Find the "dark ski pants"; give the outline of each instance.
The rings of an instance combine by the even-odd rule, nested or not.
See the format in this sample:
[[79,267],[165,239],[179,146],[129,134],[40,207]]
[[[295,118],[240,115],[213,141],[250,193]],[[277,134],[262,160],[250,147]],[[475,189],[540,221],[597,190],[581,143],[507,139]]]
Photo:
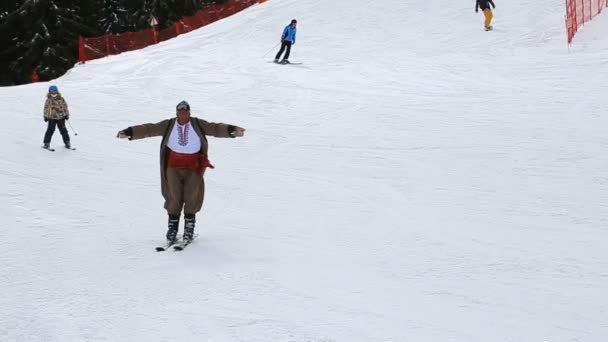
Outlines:
[[179,217],[183,208],[184,214],[192,215],[198,213],[202,207],[204,197],[205,187],[203,175],[196,172],[190,169],[180,169],[167,167],[166,171],[167,191],[165,198],[165,208],[168,214]]
[[65,124],[65,119],[60,119],[58,120],[54,119],[49,119],[47,129],[44,138],[44,144],[50,144],[53,135],[56,127],[58,127],[63,139],[64,144],[69,144],[70,138],[67,130]]
[[284,40],[286,41],[283,41],[280,49],[275,58],[275,59],[279,59],[280,58],[282,53],[286,50],[286,52],[283,59],[285,60],[289,58],[292,42],[288,41]]

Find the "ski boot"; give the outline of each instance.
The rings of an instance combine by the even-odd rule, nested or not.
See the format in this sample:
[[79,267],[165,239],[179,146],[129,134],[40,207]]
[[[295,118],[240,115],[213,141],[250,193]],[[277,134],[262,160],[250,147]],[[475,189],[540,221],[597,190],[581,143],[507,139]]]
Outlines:
[[172,243],[176,242],[179,225],[179,216],[173,215],[169,215],[168,224],[168,230],[166,234],[167,241]]
[[284,59],[279,63],[284,64],[290,64],[290,61],[288,59]]
[[188,243],[192,241],[194,236],[195,220],[195,215],[193,214],[184,214],[185,221],[184,228],[183,240]]

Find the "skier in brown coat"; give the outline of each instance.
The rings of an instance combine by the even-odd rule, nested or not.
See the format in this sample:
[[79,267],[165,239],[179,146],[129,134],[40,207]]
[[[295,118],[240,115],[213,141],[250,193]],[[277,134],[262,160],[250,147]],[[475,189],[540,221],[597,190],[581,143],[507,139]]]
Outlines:
[[158,136],[162,136],[160,158],[161,189],[165,202],[164,206],[168,214],[168,230],[166,236],[168,245],[176,243],[180,216],[183,209],[185,221],[183,239],[186,244],[193,240],[195,224],[195,216],[202,207],[205,192],[204,173],[207,167],[213,168],[208,158],[208,143],[206,136],[225,138],[243,137],[245,129],[237,126],[220,123],[212,123],[195,117],[191,117],[190,106],[186,101],[181,101],[176,108],[176,117],[158,122],[132,126],[118,132],[117,137],[132,140]]

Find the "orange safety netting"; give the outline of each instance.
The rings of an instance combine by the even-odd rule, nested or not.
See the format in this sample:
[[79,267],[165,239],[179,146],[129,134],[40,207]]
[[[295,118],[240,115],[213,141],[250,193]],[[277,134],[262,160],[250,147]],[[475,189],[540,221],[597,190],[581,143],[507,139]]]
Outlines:
[[601,13],[604,8],[608,6],[607,0],[566,0],[566,19],[567,39],[570,44],[572,40],[579,27],[581,27],[586,22],[590,21],[592,18]]
[[194,16],[183,17],[180,21],[165,29],[157,31],[155,26],[146,30],[135,32],[130,32],[119,34],[110,34],[99,37],[85,38],[80,36],[79,47],[79,61],[83,63],[87,61],[128,51],[140,49],[153,44],[173,38],[183,33],[189,32],[216,21],[227,17],[243,10],[257,3],[265,2],[267,0],[230,0],[222,5],[216,4],[199,11]]

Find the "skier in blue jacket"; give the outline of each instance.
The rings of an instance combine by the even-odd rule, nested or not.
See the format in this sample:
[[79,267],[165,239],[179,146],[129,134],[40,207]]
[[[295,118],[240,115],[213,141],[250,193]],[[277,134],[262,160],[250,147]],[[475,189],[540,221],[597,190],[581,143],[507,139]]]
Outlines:
[[282,34],[281,39],[281,47],[275,58],[275,63],[279,63],[279,59],[284,51],[286,50],[285,54],[282,61],[280,63],[289,63],[288,59],[290,54],[291,46],[295,44],[296,36],[296,32],[297,20],[293,19],[290,24],[285,27]]

